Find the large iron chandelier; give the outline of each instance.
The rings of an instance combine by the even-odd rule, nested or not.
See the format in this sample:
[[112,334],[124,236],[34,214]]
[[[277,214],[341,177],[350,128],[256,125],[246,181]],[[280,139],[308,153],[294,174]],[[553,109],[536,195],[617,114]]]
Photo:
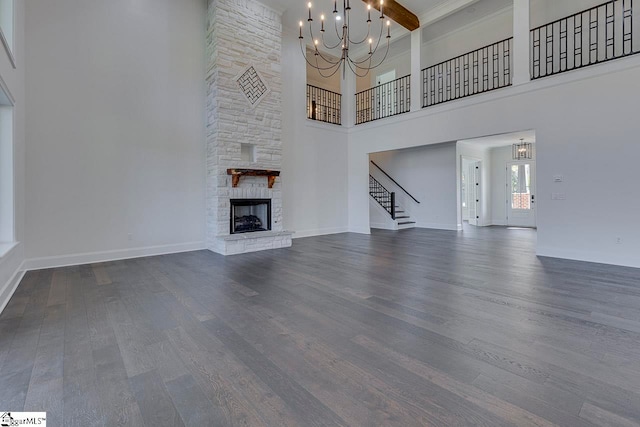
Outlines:
[[[384,0],[380,0],[380,13],[379,20],[381,27],[376,41],[372,35],[371,3],[367,5],[367,34],[361,39],[354,39],[350,33],[351,13],[350,0],[343,0],[342,15],[338,10],[338,1],[334,0],[333,13],[332,11],[336,38],[330,35],[329,40],[325,40],[325,14],[320,14],[320,34],[314,37],[312,11],[312,3],[308,2],[308,28],[314,54],[314,58],[309,58],[306,51],[303,33],[304,22],[300,20],[300,33],[299,38],[303,56],[309,65],[317,70],[321,76],[327,78],[336,74],[341,67],[345,78],[347,67],[358,77],[365,77],[373,69],[381,65],[387,57],[390,43],[390,20],[385,20],[383,5]],[[361,60],[352,59],[349,55],[352,46],[357,47],[362,45],[366,46],[368,42],[368,54]],[[379,48],[384,35],[384,29],[386,25],[386,50],[382,59],[374,64],[373,57]],[[321,49],[327,51],[324,55]],[[331,27],[330,23],[326,26]]]

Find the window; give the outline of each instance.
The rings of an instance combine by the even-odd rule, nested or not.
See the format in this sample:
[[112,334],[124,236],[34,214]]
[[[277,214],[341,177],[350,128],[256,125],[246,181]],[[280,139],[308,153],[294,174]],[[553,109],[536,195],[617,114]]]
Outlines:
[[0,257],[8,249],[15,240],[14,227],[14,176],[13,153],[13,104],[12,99],[3,88],[2,79],[0,79]]

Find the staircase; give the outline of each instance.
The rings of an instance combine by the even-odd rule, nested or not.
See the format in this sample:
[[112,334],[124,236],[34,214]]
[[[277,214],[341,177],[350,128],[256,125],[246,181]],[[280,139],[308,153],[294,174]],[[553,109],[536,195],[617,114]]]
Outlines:
[[410,228],[414,228],[416,223],[409,215],[405,215],[405,211],[401,210],[402,208],[396,204],[396,216],[395,220],[398,228],[398,230]]
[[399,230],[415,227],[416,222],[412,220],[410,216],[406,212],[400,205],[396,204],[395,192],[390,192],[378,181],[371,175],[370,176],[369,187],[370,195],[380,206],[388,212],[395,224],[394,229]]

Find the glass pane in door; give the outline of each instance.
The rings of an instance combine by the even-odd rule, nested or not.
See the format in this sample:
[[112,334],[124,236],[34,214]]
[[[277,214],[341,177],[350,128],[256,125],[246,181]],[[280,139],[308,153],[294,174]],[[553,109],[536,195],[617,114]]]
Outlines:
[[530,210],[531,208],[531,168],[529,164],[511,165],[511,209]]

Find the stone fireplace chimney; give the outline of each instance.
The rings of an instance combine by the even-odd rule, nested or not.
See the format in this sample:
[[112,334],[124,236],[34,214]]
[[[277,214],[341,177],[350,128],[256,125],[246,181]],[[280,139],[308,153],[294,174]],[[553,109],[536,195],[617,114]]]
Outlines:
[[[244,176],[233,186],[231,177],[227,173],[228,169],[280,170],[282,165],[281,121],[281,41],[282,33],[281,18],[278,13],[253,0],[209,0],[208,12],[207,54],[208,58],[207,85],[207,245],[210,250],[226,255],[291,246],[291,233],[284,231],[282,224],[282,200],[281,177],[276,178],[271,189],[268,184],[268,179],[262,176]],[[271,199],[271,230],[230,235],[231,199]]]

